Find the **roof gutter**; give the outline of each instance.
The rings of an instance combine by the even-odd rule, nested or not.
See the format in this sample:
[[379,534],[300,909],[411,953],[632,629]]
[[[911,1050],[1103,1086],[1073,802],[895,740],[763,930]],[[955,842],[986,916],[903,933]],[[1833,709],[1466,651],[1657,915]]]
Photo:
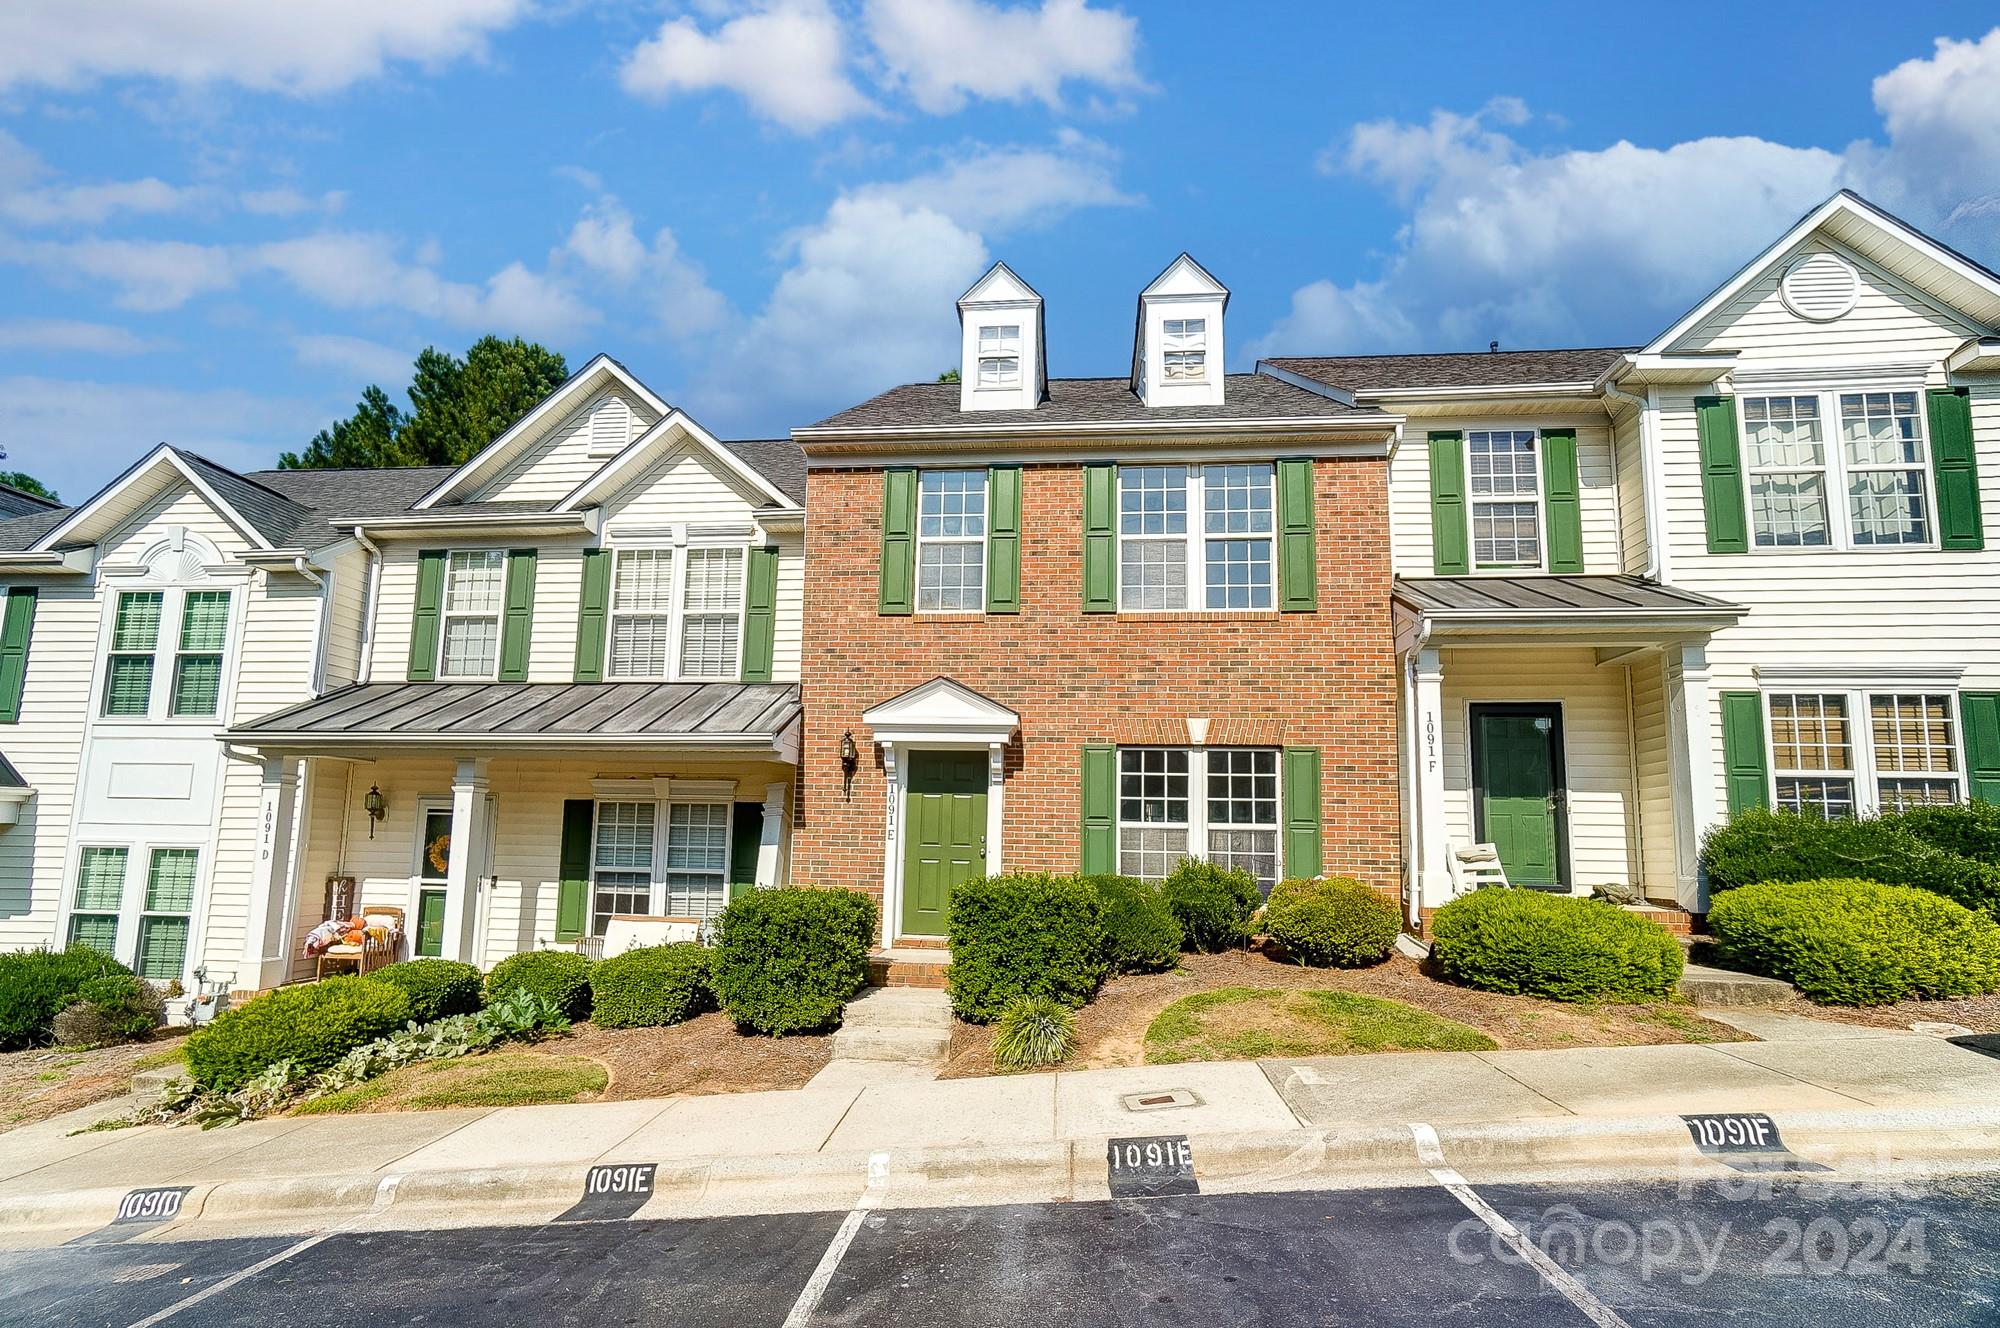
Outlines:
[[66,551],[14,551],[0,552],[0,573],[15,574],[80,574],[90,571],[90,545]]
[[1126,421],[1061,421],[850,428],[807,427],[792,430],[792,438],[803,447],[832,444],[877,444],[885,442],[963,439],[969,441],[1007,440],[1028,437],[1085,438],[1095,436],[1124,438],[1157,436],[1175,438],[1185,434],[1240,437],[1280,435],[1348,435],[1363,439],[1390,429],[1399,418],[1383,411],[1338,416]]
[[[1640,435],[1642,507],[1646,532],[1646,561],[1643,574],[1647,580],[1660,581],[1664,579],[1664,516],[1660,509],[1661,501],[1658,464],[1657,419],[1656,399],[1651,388],[1644,399],[1622,390],[1611,379],[1609,370],[1599,383],[1599,391],[1609,400],[1623,401],[1637,408]],[[1629,363],[1630,356],[1621,358],[1620,364]],[[1612,413],[1607,404],[1607,416]]]
[[380,748],[397,752],[447,747],[454,752],[482,750],[529,751],[580,749],[646,751],[665,749],[759,754],[780,751],[785,730],[795,721],[789,720],[770,733],[684,734],[608,734],[546,733],[514,735],[437,732],[402,734],[337,733],[286,731],[228,730],[219,736],[224,743],[253,751],[334,749],[350,755]]
[[479,513],[407,513],[388,516],[343,519],[341,524],[359,534],[370,531],[389,536],[401,534],[429,535],[460,532],[475,533],[496,531],[570,533],[592,533],[599,527],[599,509],[592,508],[571,512]]
[[356,680],[357,684],[366,684],[371,677],[375,630],[374,625],[379,602],[380,583],[383,559],[380,547],[361,528],[355,527],[353,534],[367,561],[367,589],[366,602],[363,607],[363,632]]

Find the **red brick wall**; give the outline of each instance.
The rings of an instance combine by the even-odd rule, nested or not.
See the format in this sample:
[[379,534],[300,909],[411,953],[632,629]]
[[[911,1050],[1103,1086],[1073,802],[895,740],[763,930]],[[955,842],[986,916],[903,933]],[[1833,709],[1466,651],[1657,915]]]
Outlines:
[[[1398,889],[1400,843],[1386,462],[1345,458],[1316,462],[1318,613],[1084,614],[1081,609],[1081,468],[1073,464],[1030,465],[1024,473],[1021,555],[1022,611],[1017,615],[880,615],[876,612],[883,480],[880,469],[814,470],[809,481],[803,671],[805,719],[793,868],[796,881],[882,892],[887,779],[861,712],[935,677],[944,675],[1009,707],[1021,716],[1021,730],[1006,755],[1004,867],[1074,871],[1080,858],[1080,748],[1087,743],[1185,743],[1188,716],[1208,717],[1210,745],[1315,745],[1321,748],[1325,870],[1358,877],[1392,893]],[[862,753],[860,770],[845,789],[838,753],[842,733],[851,730]]]

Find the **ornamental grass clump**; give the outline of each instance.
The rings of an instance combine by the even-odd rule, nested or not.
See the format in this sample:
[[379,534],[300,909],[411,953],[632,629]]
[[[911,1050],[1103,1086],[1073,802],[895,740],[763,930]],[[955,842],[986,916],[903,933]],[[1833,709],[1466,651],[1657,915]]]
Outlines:
[[1074,1052],[1077,1043],[1075,1011],[1051,998],[1022,996],[1008,1002],[997,1019],[993,1054],[997,1064],[1004,1069],[1021,1069],[1060,1063]]

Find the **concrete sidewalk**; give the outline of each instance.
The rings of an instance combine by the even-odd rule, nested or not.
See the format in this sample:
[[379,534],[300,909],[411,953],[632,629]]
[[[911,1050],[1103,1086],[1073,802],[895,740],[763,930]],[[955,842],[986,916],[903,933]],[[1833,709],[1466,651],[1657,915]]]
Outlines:
[[1401,1053],[1256,1063],[1211,1063],[866,1085],[590,1104],[322,1117],[282,1117],[211,1130],[157,1126],[88,1134],[66,1134],[85,1121],[71,1117],[0,1134],[0,1227],[60,1224],[66,1196],[104,1196],[149,1186],[287,1186],[304,1208],[318,1191],[365,1197],[384,1176],[446,1194],[459,1177],[574,1173],[596,1163],[654,1163],[664,1172],[719,1167],[782,1189],[786,1176],[845,1170],[874,1155],[947,1157],[962,1173],[1015,1159],[1060,1169],[1116,1137],[1180,1135],[1239,1139],[1383,1135],[1406,1149],[1410,1122],[1487,1131],[1543,1125],[1558,1132],[1592,1119],[1668,1118],[1688,1112],[1768,1112],[1835,1120],[1841,1113],[1990,1108],[2000,1103],[2000,1060],[1937,1038],[1886,1031],[1878,1035],[1724,1044],[1465,1053]]

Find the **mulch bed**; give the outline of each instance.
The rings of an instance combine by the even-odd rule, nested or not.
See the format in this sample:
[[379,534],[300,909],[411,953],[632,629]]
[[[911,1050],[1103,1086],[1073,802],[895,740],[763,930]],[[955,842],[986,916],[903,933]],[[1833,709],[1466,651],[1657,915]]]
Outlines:
[[[1748,1040],[1743,1033],[1701,1017],[1690,1006],[1665,1003],[1577,1005],[1469,990],[1428,977],[1416,962],[1398,953],[1378,967],[1356,970],[1315,969],[1278,961],[1254,950],[1216,955],[1183,955],[1181,968],[1171,973],[1114,977],[1078,1015],[1079,1051],[1062,1069],[1109,1068],[1144,1064],[1144,1033],[1154,1018],[1173,1001],[1197,992],[1232,986],[1342,990],[1391,999],[1482,1029],[1505,1050]],[[949,1059],[940,1077],[969,1077],[996,1073],[991,1051],[993,1028],[956,1024]]]
[[151,1041],[86,1050],[40,1048],[0,1054],[0,1132],[45,1119],[128,1093],[137,1062],[170,1050],[186,1030],[163,1031]]
[[588,1056],[606,1066],[611,1079],[600,1101],[628,1100],[682,1094],[706,1094],[799,1088],[831,1059],[830,1036],[765,1037],[738,1033],[733,1023],[722,1013],[708,1013],[672,1027],[609,1030],[585,1023],[535,1046],[547,1054]]
[[1784,1012],[1834,1021],[1908,1031],[1913,1023],[1924,1022],[1959,1024],[1980,1033],[2000,1033],[2000,993],[1952,1000],[1908,1001],[1879,1007],[1853,1008],[1817,1005],[1800,999],[1783,1008]]

